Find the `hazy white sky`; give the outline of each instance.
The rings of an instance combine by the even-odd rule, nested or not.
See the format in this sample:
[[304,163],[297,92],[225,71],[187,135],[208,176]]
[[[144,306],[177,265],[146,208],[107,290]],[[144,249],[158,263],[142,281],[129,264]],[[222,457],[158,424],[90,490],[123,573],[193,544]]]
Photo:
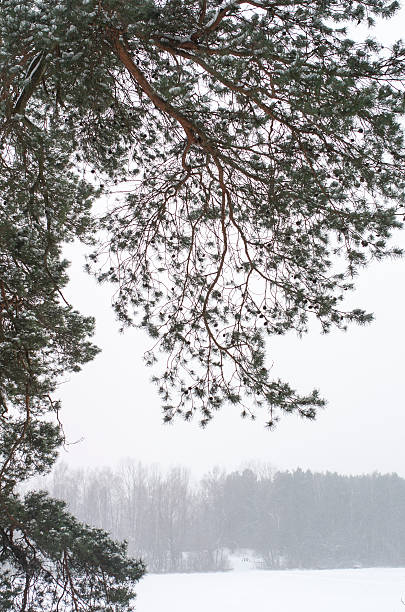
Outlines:
[[[113,465],[127,456],[146,462],[159,462],[166,466],[181,463],[198,475],[219,464],[231,470],[250,460],[272,464],[283,470],[298,467],[351,473],[395,471],[405,477],[405,378],[404,374],[405,332],[405,292],[404,283],[405,261],[389,261],[373,265],[357,278],[357,291],[349,296],[347,303],[374,312],[376,321],[366,327],[351,326],[347,333],[337,332],[324,336],[315,330],[301,341],[292,335],[270,339],[268,346],[269,363],[274,362],[273,373],[305,392],[317,386],[329,403],[314,422],[305,422],[294,416],[285,416],[273,432],[263,429],[264,416],[253,423],[240,419],[238,408],[224,408],[204,431],[200,429],[197,422],[185,423],[179,420],[170,426],[163,425],[158,396],[150,380],[152,370],[143,365],[142,354],[150,346],[150,340],[142,331],[130,330],[121,335],[110,307],[112,288],[99,285],[82,271],[83,261],[81,249],[70,244],[65,255],[72,261],[71,282],[65,295],[82,313],[96,315],[97,329],[95,341],[103,352],[80,373],[74,375],[59,388],[59,395],[63,403],[62,418],[69,441],[82,440],[61,453],[61,459],[75,466]],[[404,8],[395,19],[378,26],[375,37],[389,43],[401,37],[405,16]],[[396,243],[405,248],[405,232],[396,237]]]

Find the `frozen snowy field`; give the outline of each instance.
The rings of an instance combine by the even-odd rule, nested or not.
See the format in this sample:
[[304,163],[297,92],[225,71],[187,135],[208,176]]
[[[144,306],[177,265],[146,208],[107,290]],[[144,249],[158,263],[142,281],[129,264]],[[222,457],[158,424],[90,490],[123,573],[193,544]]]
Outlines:
[[401,597],[405,600],[405,569],[371,569],[328,570],[314,571],[252,571],[209,574],[148,575],[138,586],[137,612],[323,612],[405,612],[405,605],[401,603]]

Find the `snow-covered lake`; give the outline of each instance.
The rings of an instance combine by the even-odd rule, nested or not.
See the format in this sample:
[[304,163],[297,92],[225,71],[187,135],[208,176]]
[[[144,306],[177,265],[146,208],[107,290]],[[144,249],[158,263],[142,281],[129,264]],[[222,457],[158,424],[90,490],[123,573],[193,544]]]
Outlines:
[[366,569],[291,571],[235,571],[226,573],[154,575],[146,576],[138,586],[138,594],[136,606],[137,612],[300,612],[405,612],[405,605],[401,603],[401,597],[405,600],[405,568],[372,568]]

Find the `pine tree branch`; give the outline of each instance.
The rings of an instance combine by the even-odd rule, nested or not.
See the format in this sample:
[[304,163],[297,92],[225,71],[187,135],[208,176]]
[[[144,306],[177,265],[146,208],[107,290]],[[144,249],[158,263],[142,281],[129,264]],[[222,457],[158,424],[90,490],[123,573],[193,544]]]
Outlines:
[[187,141],[191,144],[196,142],[196,129],[192,122],[157,93],[150,84],[143,73],[135,63],[127,50],[120,41],[118,33],[111,31],[108,35],[108,40],[111,43],[116,54],[135,81],[147,95],[157,108],[175,119],[183,128],[187,137]]
[[26,415],[23,427],[21,433],[17,439],[14,443],[9,453],[4,462],[0,471],[0,488],[3,477],[6,469],[13,457],[18,448],[23,442],[27,432],[31,419],[30,398],[27,385],[26,393],[25,398],[25,405]]
[[45,51],[40,51],[33,59],[27,70],[26,79],[28,82],[23,89],[18,98],[13,109],[12,114],[19,114],[23,115],[25,111],[26,105],[44,76],[48,63],[45,58]]

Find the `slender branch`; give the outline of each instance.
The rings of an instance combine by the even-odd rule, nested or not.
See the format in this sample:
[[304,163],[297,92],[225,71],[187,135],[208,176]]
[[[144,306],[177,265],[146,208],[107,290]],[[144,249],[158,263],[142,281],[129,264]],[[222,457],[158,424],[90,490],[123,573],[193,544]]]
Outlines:
[[11,461],[16,451],[23,441],[27,432],[30,421],[30,397],[28,391],[28,384],[27,386],[25,400],[26,416],[21,434],[14,443],[0,471],[0,487],[1,485],[1,481],[5,472],[6,468]]
[[196,142],[196,138],[195,127],[189,119],[160,96],[153,88],[143,73],[135,63],[127,50],[120,41],[118,33],[114,31],[108,31],[108,40],[112,45],[116,54],[133,78],[158,109],[166,113],[177,121],[183,128],[187,136],[187,140],[190,144]]
[[23,89],[18,98],[13,109],[12,114],[24,114],[25,109],[28,102],[32,95],[44,76],[48,64],[45,58],[45,51],[41,51],[32,61],[27,71],[27,76],[28,82]]

